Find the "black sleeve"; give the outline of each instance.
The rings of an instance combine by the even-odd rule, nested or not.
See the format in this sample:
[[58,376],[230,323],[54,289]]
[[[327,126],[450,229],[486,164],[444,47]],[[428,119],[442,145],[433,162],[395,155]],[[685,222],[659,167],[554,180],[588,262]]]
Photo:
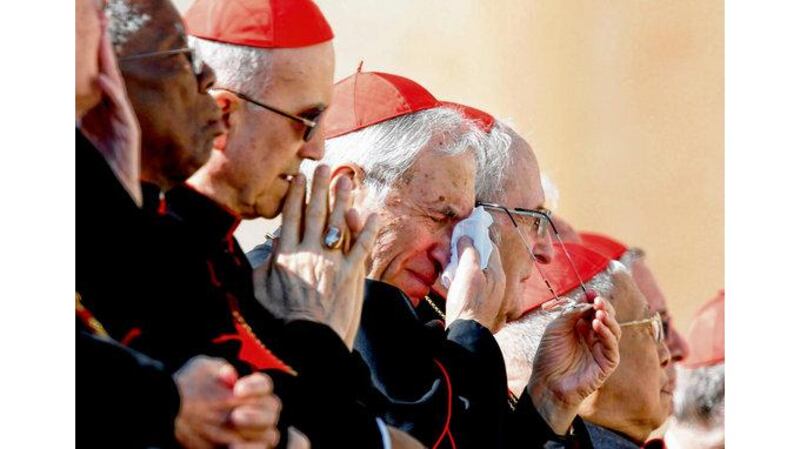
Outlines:
[[499,447],[503,418],[507,412],[504,367],[500,350],[490,332],[474,321],[454,322],[447,334],[425,325],[418,320],[409,302],[396,288],[377,282],[367,282],[361,325],[355,347],[371,370],[374,385],[386,398],[386,406],[382,413],[387,423],[407,431],[426,446],[451,447],[453,442],[458,448],[481,447]]
[[573,424],[571,433],[565,436],[557,435],[536,409],[526,389],[521,395],[515,409],[512,413],[507,423],[505,445],[506,449],[525,449],[534,448],[557,449],[592,449],[591,440],[581,418],[576,416]]
[[368,409],[364,396],[370,387],[370,379],[359,369],[358,362],[337,334],[329,327],[318,323],[301,320],[289,322],[283,329],[281,342],[278,348],[284,360],[298,372],[296,378],[287,380],[292,386],[282,388],[282,400],[287,406],[284,410],[288,422],[297,427],[309,437],[314,448],[383,448],[382,440],[374,412]]
[[83,332],[78,332],[76,346],[76,429],[77,447],[129,447],[134,448],[157,447],[174,447],[174,421],[179,411],[180,401],[178,390],[171,376],[160,363],[111,341],[93,336]]

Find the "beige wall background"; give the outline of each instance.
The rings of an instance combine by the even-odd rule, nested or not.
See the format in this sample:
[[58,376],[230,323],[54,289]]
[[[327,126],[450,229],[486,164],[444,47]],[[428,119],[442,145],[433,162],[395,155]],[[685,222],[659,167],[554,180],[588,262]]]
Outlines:
[[[724,29],[723,0],[668,1],[634,0],[603,2],[592,0],[406,0],[393,2],[370,0],[317,0],[336,33],[337,80],[352,74],[361,59],[365,70],[394,72],[418,81],[438,97],[477,106],[511,122],[533,146],[543,168],[561,190],[558,211],[579,229],[600,231],[647,250],[650,265],[662,284],[680,330],[686,330],[696,308],[724,285],[723,163],[724,159]],[[244,224],[237,234],[246,250],[256,244],[273,224],[260,220]],[[182,12],[192,2],[177,0]]]

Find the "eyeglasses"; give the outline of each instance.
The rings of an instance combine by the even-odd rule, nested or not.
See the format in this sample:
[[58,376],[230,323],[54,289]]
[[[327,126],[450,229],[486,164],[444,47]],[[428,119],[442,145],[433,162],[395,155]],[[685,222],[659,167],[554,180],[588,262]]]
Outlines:
[[649,318],[629,322],[619,323],[619,327],[628,327],[647,324],[651,326],[652,333],[657,344],[661,344],[665,339],[664,325],[660,313],[656,312]]
[[[529,233],[535,235],[537,240],[541,240],[546,238],[548,234],[548,224],[553,231],[554,235],[563,249],[572,270],[572,271],[585,295],[588,291],[579,274],[576,267],[559,234],[558,231],[550,217],[551,211],[545,208],[539,208],[534,210],[519,208],[509,208],[499,204],[477,201],[476,207],[482,206],[487,209],[505,212],[511,221],[514,227],[521,239],[534,265],[541,276],[554,299],[559,298],[547,277],[543,274],[539,266],[539,262],[528,239],[522,231],[520,226],[516,221],[531,220],[530,225],[524,226]],[[517,219],[513,218],[517,215]]]
[[[475,206],[481,206],[487,209],[496,210],[504,212],[508,215],[514,226],[525,228],[531,235],[535,235],[538,240],[545,239],[548,230],[547,225],[550,220],[551,211],[545,208],[539,208],[534,210],[518,208],[508,208],[499,204],[478,201]],[[517,219],[522,225],[518,226]],[[514,219],[515,214],[518,218]]]
[[193,72],[195,76],[199,76],[203,73],[204,63],[199,53],[195,51],[195,49],[188,47],[183,48],[161,51],[151,52],[127,56],[118,59],[121,62],[136,60],[149,58],[182,54],[186,54],[192,67]]
[[260,102],[247,95],[230,89],[215,87],[216,90],[225,90],[248,102],[287,118],[300,123],[305,127],[303,134],[303,139],[306,143],[312,139],[319,124],[319,119],[326,109],[325,107],[317,107],[304,114],[306,117],[292,114]]

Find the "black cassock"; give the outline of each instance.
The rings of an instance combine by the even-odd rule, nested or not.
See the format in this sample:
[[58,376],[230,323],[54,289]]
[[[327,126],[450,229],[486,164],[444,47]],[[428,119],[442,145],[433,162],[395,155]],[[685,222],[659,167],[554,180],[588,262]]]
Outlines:
[[[178,412],[180,400],[177,389],[170,372],[159,362],[119,344],[108,337],[95,335],[96,331],[83,319],[76,321],[76,447],[87,448],[113,447],[126,448],[174,447],[174,421]],[[116,237],[123,235],[128,239],[122,245],[127,250],[139,243],[142,216],[140,210],[119,182],[103,157],[80,132],[76,129],[76,292],[82,299],[111,304],[118,300],[112,280],[116,267],[115,259],[104,252],[108,244]]]
[[[373,382],[386,398],[380,413],[387,423],[408,431],[428,447],[454,448],[592,448],[580,418],[575,419],[573,435],[562,437],[555,434],[537,411],[526,391],[515,403],[510,402],[504,363],[499,346],[489,330],[473,320],[456,320],[447,330],[427,302],[421,302],[418,315],[411,302],[399,289],[378,281],[367,280],[361,326],[354,349],[363,357],[370,369]],[[442,298],[432,298],[438,309],[444,310]]]
[[[122,303],[93,305],[99,318],[107,325],[109,332],[132,348],[154,356],[174,371],[195,355],[202,354],[227,359],[241,375],[260,370],[270,375],[283,404],[279,429],[284,436],[288,426],[293,425],[306,434],[315,448],[361,447],[368,448],[383,447],[375,415],[368,411],[362,400],[364,387],[369,385],[368,373],[358,362],[333,330],[324,325],[307,321],[285,322],[273,316],[255,299],[252,282],[252,269],[233,234],[239,222],[238,217],[216,202],[185,185],[178,186],[161,196],[157,188],[145,185],[146,238],[129,262],[135,265],[127,268],[128,277],[119,281],[126,286],[134,282]],[[140,281],[131,281],[129,273],[136,273]],[[108,251],[113,254],[117,249],[109,246]]]

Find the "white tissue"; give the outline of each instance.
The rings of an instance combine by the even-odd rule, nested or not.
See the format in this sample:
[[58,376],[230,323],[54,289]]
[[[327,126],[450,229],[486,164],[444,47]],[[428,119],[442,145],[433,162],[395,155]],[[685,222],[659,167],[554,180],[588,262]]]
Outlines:
[[492,245],[489,234],[489,228],[493,222],[492,216],[481,207],[474,208],[470,216],[456,224],[451,239],[451,255],[449,263],[442,274],[442,283],[445,288],[449,288],[455,275],[459,259],[457,245],[459,240],[463,235],[471,238],[474,246],[479,255],[481,269],[485,269],[488,265],[489,259],[491,255]]

